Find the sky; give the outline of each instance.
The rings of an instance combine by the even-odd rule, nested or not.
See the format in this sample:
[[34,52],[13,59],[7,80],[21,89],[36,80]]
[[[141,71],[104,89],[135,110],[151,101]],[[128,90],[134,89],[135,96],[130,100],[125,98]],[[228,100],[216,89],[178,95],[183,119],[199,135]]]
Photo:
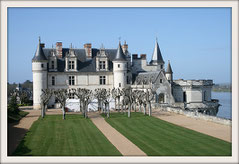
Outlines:
[[151,60],[156,38],[157,37],[159,45],[166,67],[169,59],[173,72],[174,79],[212,79],[216,84],[221,83],[231,83],[231,8],[8,8],[8,82],[13,83],[21,83],[27,80],[32,81],[32,65],[31,61],[36,51],[39,36],[46,47],[51,48],[58,41],[62,41],[64,48],[69,48],[71,43],[76,48],[83,48],[83,44],[88,43],[92,43],[92,48],[100,48],[102,44],[107,48],[117,48],[119,40],[127,42],[130,54],[147,54],[147,61]]

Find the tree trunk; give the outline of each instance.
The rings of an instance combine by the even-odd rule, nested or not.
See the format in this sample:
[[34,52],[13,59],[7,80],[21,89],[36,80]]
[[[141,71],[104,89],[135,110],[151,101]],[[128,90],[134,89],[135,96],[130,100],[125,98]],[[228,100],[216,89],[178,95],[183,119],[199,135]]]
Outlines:
[[152,111],[151,106],[151,102],[149,102],[149,116],[151,116],[151,111],[152,113],[151,109]]
[[117,107],[119,111],[121,110],[120,101],[120,97],[118,97],[118,99],[117,106],[119,107]]
[[88,118],[88,112],[87,114],[88,110],[88,103],[86,101],[84,106],[86,107],[84,107],[85,111],[85,118]]
[[131,111],[131,103],[129,103],[128,112],[128,117],[130,117]]
[[142,104],[138,104],[140,105],[139,110],[140,113],[142,110]]
[[144,106],[144,115],[146,115],[146,104],[142,105]]
[[98,110],[100,113],[100,100],[98,98]]
[[63,120],[65,120],[65,105],[62,106],[63,116]]
[[44,114],[43,112],[44,117],[45,117],[47,109],[47,105],[44,105]]
[[41,115],[43,119],[44,117],[44,106],[45,105],[41,104]]
[[110,114],[109,103],[107,103],[107,104],[107,117],[108,119]]

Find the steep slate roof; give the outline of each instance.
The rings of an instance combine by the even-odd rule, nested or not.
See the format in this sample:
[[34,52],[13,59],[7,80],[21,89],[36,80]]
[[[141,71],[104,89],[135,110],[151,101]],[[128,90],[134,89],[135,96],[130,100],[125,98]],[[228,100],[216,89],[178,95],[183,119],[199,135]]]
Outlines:
[[169,61],[168,60],[168,64],[167,68],[166,73],[173,73],[172,70],[171,66]]
[[[96,72],[96,58],[97,54],[99,51],[99,49],[92,48],[92,57],[91,59],[87,59],[86,57],[86,53],[85,49],[73,49],[75,52],[77,59],[77,70],[81,72]],[[62,58],[58,58],[57,61],[58,68],[58,72],[64,72],[65,66],[65,59],[66,53],[70,52],[69,51],[69,48],[63,48],[62,51]],[[108,57],[109,63],[109,71],[112,71],[113,69],[113,64],[112,62],[115,58],[117,51],[117,49],[105,49],[106,56]],[[47,59],[48,58],[51,56],[51,52],[54,51],[55,51],[55,49],[49,48],[44,48],[43,51]]]
[[47,60],[47,59],[42,48],[40,44],[41,44],[40,41],[39,42],[35,55],[32,60],[33,61],[43,61]]
[[119,44],[116,55],[113,61],[126,61],[126,58],[125,53],[124,55],[120,42]]
[[154,51],[152,57],[152,59],[150,63],[159,63],[162,64],[160,63],[164,64],[164,61],[162,57],[160,49],[156,38],[156,41]]

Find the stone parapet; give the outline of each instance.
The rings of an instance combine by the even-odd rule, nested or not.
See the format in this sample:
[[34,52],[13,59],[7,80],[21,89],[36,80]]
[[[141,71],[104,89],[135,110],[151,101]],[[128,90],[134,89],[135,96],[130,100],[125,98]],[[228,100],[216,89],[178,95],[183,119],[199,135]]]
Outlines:
[[197,119],[200,119],[213,122],[216,123],[225,125],[230,126],[232,125],[232,121],[229,119],[221,118],[214,116],[212,116],[200,113],[196,111],[195,112],[191,111],[182,110],[181,108],[177,107],[171,107],[167,105],[162,105],[160,106],[161,105],[157,106],[154,110],[160,110],[164,111],[173,112],[179,114],[185,115],[185,116]]
[[180,80],[176,80],[172,81],[174,82],[174,84],[182,86],[203,86],[201,85],[206,86],[212,86],[213,84],[213,80],[188,80],[178,79]]

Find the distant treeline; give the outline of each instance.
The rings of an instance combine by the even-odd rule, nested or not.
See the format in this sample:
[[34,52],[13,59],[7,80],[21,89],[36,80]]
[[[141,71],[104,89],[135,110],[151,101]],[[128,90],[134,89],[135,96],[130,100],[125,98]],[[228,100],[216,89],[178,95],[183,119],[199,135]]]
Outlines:
[[[30,80],[26,80],[24,83],[20,83],[20,86],[23,88],[28,88],[31,92],[33,89],[33,84]],[[9,97],[11,92],[12,93],[16,88],[19,83],[11,83],[13,84],[7,83],[7,87],[8,95]]]
[[232,88],[231,85],[232,84],[216,84],[214,85],[212,90],[215,92],[231,92],[232,89],[230,88]]

